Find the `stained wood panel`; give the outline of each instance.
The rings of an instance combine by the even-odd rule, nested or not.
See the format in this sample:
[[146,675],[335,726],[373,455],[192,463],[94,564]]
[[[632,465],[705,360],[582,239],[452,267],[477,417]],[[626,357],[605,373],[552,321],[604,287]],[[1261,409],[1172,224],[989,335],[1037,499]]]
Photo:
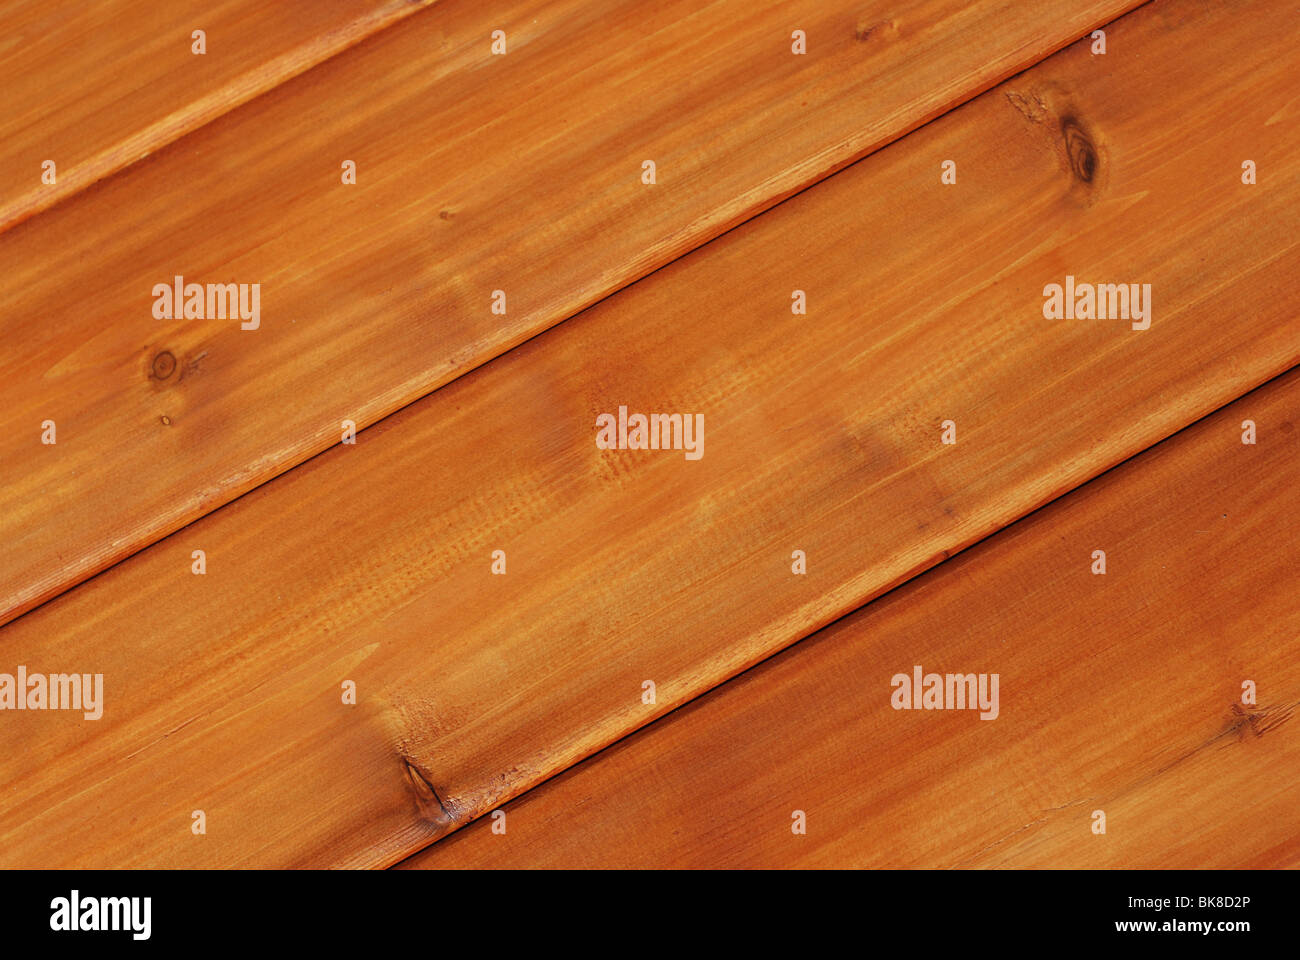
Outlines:
[[[18,0],[0,8],[0,230],[4,230],[154,152],[187,133],[336,54],[435,0],[313,0],[312,4],[268,3],[250,0]],[[203,30],[203,54],[195,53],[195,30]],[[53,182],[44,177],[46,161],[54,161]]]
[[[1300,724],[1291,723],[1300,704],[1300,530],[1296,518],[1300,455],[1300,375],[1294,372],[1266,386],[506,806],[504,835],[480,820],[403,865],[418,868],[533,866],[1205,867],[1300,866]],[[895,710],[892,677],[925,672],[999,674],[999,715],[989,722],[966,710]],[[1256,423],[1257,444],[1242,444],[1242,421]],[[807,835],[792,832],[794,809],[806,814]],[[1244,681],[1257,684],[1253,704],[1242,704]],[[1098,548],[1106,554],[1105,575],[1093,573]],[[1105,814],[1105,834],[1092,832],[1098,809]]]
[[[0,358],[0,621],[12,617],[340,440],[345,419],[362,428],[1030,63],[1133,4],[1131,0],[1023,4],[1011,18],[1003,2],[794,3],[526,0],[495,4],[444,0],[258,99],[45,216],[0,235],[0,338],[24,345]],[[261,284],[259,328],[245,331],[241,319],[159,318],[153,291],[178,276],[200,284]],[[807,54],[790,52],[796,26],[808,34]],[[657,162],[655,185],[641,183],[645,160]],[[46,420],[56,423],[56,445],[40,443]],[[496,29],[506,35],[506,55],[491,54]],[[343,184],[343,162],[356,163],[356,185]],[[223,43],[212,30],[212,62]]]
[[[97,725],[19,713],[5,727],[21,746],[0,758],[8,801],[0,817],[4,863],[385,865],[560,771],[1298,362],[1300,349],[1292,287],[1299,179],[1288,175],[1300,132],[1282,122],[1298,60],[1285,35],[1286,5],[1255,4],[1250,22],[1228,9],[1174,1],[1144,8],[1112,27],[1105,69],[1079,44],[363,433],[357,444],[329,451],[0,631],[2,662],[71,664],[105,672],[108,706]],[[1066,275],[1153,284],[1154,320],[1144,331],[1126,321],[1044,320],[1042,290]],[[621,406],[705,414],[704,454],[596,450],[594,418]],[[1240,183],[1238,157],[1248,148],[1272,174],[1253,188]],[[1133,108],[1138,96],[1161,101],[1163,122]],[[956,157],[959,184],[942,186],[938,168]],[[207,836],[189,835],[192,810],[207,811]],[[791,314],[791,290],[808,292],[808,315]],[[807,552],[807,574],[791,575],[792,550]],[[190,574],[193,550],[206,550],[207,574]],[[956,421],[957,444],[940,444],[940,424]],[[357,706],[339,702],[345,680],[357,683]],[[507,574],[490,573],[496,549],[508,554]],[[641,703],[644,680],[657,683],[657,704]]]

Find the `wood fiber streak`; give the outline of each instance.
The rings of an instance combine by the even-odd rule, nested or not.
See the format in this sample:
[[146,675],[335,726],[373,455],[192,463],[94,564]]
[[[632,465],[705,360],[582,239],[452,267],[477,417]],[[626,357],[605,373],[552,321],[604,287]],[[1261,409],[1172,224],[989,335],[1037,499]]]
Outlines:
[[[1293,372],[1237,402],[506,806],[506,834],[495,836],[484,818],[403,864],[410,867],[732,866],[887,867],[1300,867],[1300,665],[1300,430],[1300,374]],[[999,673],[1000,714],[989,722],[968,711],[894,711],[890,678],[917,665],[936,673]],[[1249,417],[1259,427],[1258,445],[1242,445],[1240,423]],[[1243,679],[1259,685],[1256,706],[1241,705]],[[1092,550],[1105,548],[1106,575],[1091,574]],[[790,831],[795,808],[807,816],[807,836]],[[1090,830],[1098,808],[1108,817],[1104,837]]]
[[[58,716],[17,713],[3,728],[17,748],[0,751],[0,860],[7,864],[388,865],[712,687],[1294,365],[1300,358],[1294,271],[1300,194],[1300,129],[1275,120],[1294,96],[1299,53],[1288,38],[1289,4],[1208,5],[1158,1],[1111,26],[1105,66],[1079,44],[395,415],[0,630],[0,663],[104,671],[107,707],[95,726]],[[1044,320],[1042,287],[1065,276],[1153,284],[1152,327],[1133,332],[1128,321]],[[703,459],[667,452],[597,450],[594,418],[617,407],[705,415]],[[1097,159],[1091,184],[1079,183],[1061,129],[1067,115],[1085,132]],[[1269,174],[1252,188],[1239,183],[1243,152]],[[187,830],[192,809],[208,811],[209,834],[197,843]],[[957,158],[959,185],[939,185],[939,164]],[[791,316],[791,289],[808,291],[809,316]],[[342,681],[357,682],[358,706],[339,705]],[[807,551],[807,575],[790,575],[791,550]],[[192,550],[207,551],[207,576],[190,575]],[[957,421],[957,444],[938,443],[943,419]],[[641,705],[643,680],[658,684],[658,705]],[[489,573],[495,549],[507,551],[507,575]],[[1159,114],[1134,108],[1143,97],[1161,103]]]
[[[0,356],[0,623],[34,606],[340,440],[343,419],[364,427],[1040,58],[1132,4],[1132,0],[1024,3],[1008,18],[1005,2],[913,0],[892,4],[813,0],[757,7],[748,0],[522,1],[492,4],[444,0],[246,105],[46,215],[0,235],[0,339],[24,346]],[[155,320],[152,289],[178,275],[197,283],[261,283],[262,326],[249,332],[236,320]],[[858,35],[871,9],[891,10],[890,28]],[[807,29],[809,53],[790,54],[791,24]],[[491,31],[507,31],[507,55],[490,55]],[[57,446],[38,443],[46,419],[57,423]],[[641,184],[642,160],[657,161],[657,184]],[[343,160],[357,163],[357,185],[340,183]],[[492,292],[506,291],[506,316],[491,313]]]
[[[238,0],[11,0],[0,7],[0,230],[6,229],[156,151],[185,134],[312,67],[435,0],[312,0],[311,4]],[[205,30],[207,53],[192,53],[193,31]],[[42,163],[50,159],[56,163],[55,184],[42,182]]]

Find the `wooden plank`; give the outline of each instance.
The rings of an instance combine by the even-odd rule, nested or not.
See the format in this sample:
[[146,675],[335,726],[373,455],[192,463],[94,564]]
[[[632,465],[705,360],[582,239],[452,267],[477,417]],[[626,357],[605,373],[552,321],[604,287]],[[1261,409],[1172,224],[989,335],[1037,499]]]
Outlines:
[[4,230],[137,161],[221,115],[314,66],[434,0],[316,0],[309,6],[248,0],[120,0],[21,0],[0,6],[0,230]]
[[[504,835],[481,820],[403,864],[415,868],[533,866],[1197,867],[1300,866],[1300,724],[1290,723],[1300,703],[1300,528],[1296,520],[1300,456],[1300,372],[1290,373],[529,793],[505,807]],[[927,672],[998,674],[999,713],[990,723],[965,710],[895,710],[893,675],[911,676],[917,663]],[[1240,442],[1246,418],[1257,426],[1257,445]],[[793,834],[793,810],[806,814],[807,835]],[[1240,702],[1247,679],[1258,685],[1254,705]],[[1106,552],[1106,574],[1092,573],[1097,548]],[[1106,815],[1106,834],[1093,834],[1096,810]]]
[[[1021,68],[1134,2],[1042,0],[1008,19],[1005,2],[981,0],[956,10],[944,0],[915,0],[891,5],[813,0],[754,8],[748,0],[699,4],[694,0],[522,0],[492,5],[446,0],[240,109],[50,214],[0,235],[1,338],[24,347],[0,359],[0,617],[2,623],[340,440],[343,419],[364,427]],[[243,331],[240,319],[155,318],[154,288],[178,276],[197,283],[260,283],[259,328]],[[791,24],[805,27],[811,44],[806,55],[791,54]],[[645,159],[658,162],[655,186],[640,182]],[[491,32],[507,33],[506,55],[491,54]],[[56,445],[40,444],[46,420],[56,423]],[[357,163],[357,184],[342,183],[345,160]],[[504,291],[506,315],[493,314],[494,289]]]
[[[1254,4],[1249,20],[1224,7],[1162,1],[1112,26],[1106,69],[1080,44],[365,432],[0,630],[0,662],[103,671],[108,705],[96,724],[17,712],[3,726],[21,747],[0,757],[0,859],[7,863],[387,865],[681,704],[1298,362],[1293,272],[1300,179],[1289,174],[1300,149],[1296,125],[1271,122],[1291,99],[1299,54],[1287,41],[1285,3]],[[1044,320],[1042,290],[1065,275],[1153,284],[1155,315],[1148,330],[1126,321]],[[595,417],[618,407],[705,415],[704,454],[596,449]],[[1238,155],[1248,148],[1270,174],[1253,188],[1240,183]],[[939,184],[939,164],[952,157],[962,170],[957,188]],[[791,289],[808,291],[809,315],[791,315]],[[189,835],[192,810],[208,812],[207,836]],[[807,575],[791,575],[792,550],[807,551]],[[957,444],[940,444],[942,420],[958,423]],[[340,704],[341,683],[357,683],[357,705]],[[492,575],[492,551],[506,551],[508,574]],[[657,683],[656,705],[641,703],[643,680]],[[206,550],[206,575],[190,574],[196,549]]]

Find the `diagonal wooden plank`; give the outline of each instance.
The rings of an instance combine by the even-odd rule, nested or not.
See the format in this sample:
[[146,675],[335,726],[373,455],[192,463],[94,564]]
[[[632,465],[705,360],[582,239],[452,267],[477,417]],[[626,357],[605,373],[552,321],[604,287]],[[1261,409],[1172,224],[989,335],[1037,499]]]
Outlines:
[[[1039,0],[1009,16],[1006,2],[914,0],[893,4],[814,0],[756,7],[748,1],[520,0],[492,5],[443,1],[214,123],[60,209],[0,235],[0,338],[21,347],[0,357],[0,623],[16,615],[340,440],[344,419],[362,428],[1023,67],[1135,2]],[[180,276],[200,284],[240,283],[260,286],[257,320],[169,318],[153,291]],[[806,30],[807,53],[791,53],[792,26]],[[491,33],[506,33],[506,55],[492,55]],[[644,160],[657,162],[657,183],[642,184]],[[345,160],[357,164],[355,185],[342,183]],[[41,444],[47,420],[55,424],[55,445]]]
[[[359,444],[331,450],[0,631],[0,662],[103,672],[107,707],[95,725],[38,712],[10,714],[4,731],[23,747],[0,758],[7,803],[0,813],[0,855],[6,863],[386,865],[623,736],[1300,361],[1293,273],[1300,179],[1292,176],[1300,130],[1272,120],[1289,100],[1300,55],[1287,42],[1285,3],[1252,4],[1253,17],[1191,2],[1157,2],[1114,25],[1104,69],[1082,43],[365,432]],[[1153,322],[1044,319],[1043,288],[1067,276],[1153,284]],[[705,415],[704,454],[596,449],[595,418],[618,407]],[[1254,187],[1240,183],[1240,155],[1247,149],[1270,175]],[[958,186],[941,185],[938,168],[951,157],[960,165]],[[791,290],[808,291],[809,314],[791,314]],[[189,834],[194,809],[209,815],[206,837]],[[807,552],[807,574],[792,576],[792,550]],[[957,422],[957,444],[940,443],[944,419]],[[193,550],[206,551],[206,575],[191,575]],[[492,575],[493,550],[508,555],[507,575]],[[642,703],[644,680],[657,683],[657,703]],[[356,682],[357,704],[341,703],[344,682]]]
[[217,117],[318,64],[435,0],[315,0],[309,5],[238,0],[103,0],[12,0],[0,7],[0,230],[4,230],[137,161]]
[[[478,821],[403,864],[413,868],[531,866],[817,866],[1205,867],[1300,866],[1300,725],[1289,722],[1300,707],[1300,529],[1296,519],[1300,456],[1300,372],[1293,371],[685,707],[507,805],[504,819]],[[894,709],[895,675],[911,678],[917,664],[927,673],[998,675],[998,713],[989,723],[969,710]],[[1256,424],[1257,444],[1241,443],[1245,419]],[[804,811],[807,834],[793,833],[794,810]],[[1253,704],[1241,703],[1246,680],[1257,685]],[[1092,832],[1097,809],[1105,815],[1105,834]],[[1094,573],[1097,549],[1105,551],[1105,574]]]

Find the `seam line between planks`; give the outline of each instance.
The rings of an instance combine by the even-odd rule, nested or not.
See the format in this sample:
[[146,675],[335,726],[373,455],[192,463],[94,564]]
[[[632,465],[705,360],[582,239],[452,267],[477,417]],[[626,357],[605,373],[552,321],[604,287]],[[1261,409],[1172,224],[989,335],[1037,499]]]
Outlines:
[[62,190],[32,189],[0,207],[0,233],[70,201],[95,185],[112,178],[214,122],[307,73],[416,14],[433,8],[439,0],[409,0],[401,7],[390,6],[384,11],[371,11],[338,28],[316,36],[230,79],[227,83],[113,143],[59,175],[72,186]]
[[[799,644],[860,612],[875,602],[939,568],[954,557],[1028,521],[1032,517],[1056,503],[1095,483],[1139,457],[1219,414],[1231,405],[1300,370],[1300,364],[1295,364],[1216,407],[1156,441],[1100,471],[1085,481],[1052,497],[1008,523],[964,545],[947,550],[944,559],[916,572],[844,613],[834,616],[821,625],[808,631],[789,643],[621,736],[572,764],[553,773],[529,788],[500,801],[498,807],[512,803],[580,765],[594,760],[624,741],[651,730],[666,719],[692,705],[702,702],[716,691],[776,658],[795,651]],[[464,827],[481,819],[485,814],[450,823],[450,829],[426,845],[387,865],[384,869],[390,869],[415,857]]]
[[[638,274],[630,274],[623,282],[606,293],[519,340],[477,365],[460,370],[449,379],[369,421],[358,425],[357,435],[417,403],[458,379],[493,362],[563,323],[588,311],[621,292],[639,283],[799,195],[962,107],[996,87],[1025,73],[1097,29],[1108,27],[1148,5],[1153,0],[1143,0],[1116,17],[1094,24],[1075,37],[1047,50],[1037,60],[992,79],[985,85],[977,85],[911,126],[817,175],[806,183],[783,194],[777,194],[740,214],[716,233],[654,267]],[[26,608],[19,607],[15,616],[0,622],[1,629],[99,576],[147,549],[332,449],[337,444],[333,443],[297,460],[286,461],[282,468],[225,501],[162,533],[114,561],[66,585]],[[436,0],[431,5],[416,8],[415,14],[436,9]],[[381,29],[361,39],[359,44],[381,33]],[[232,112],[252,101],[254,97],[226,112]],[[191,130],[165,146],[183,139]],[[0,218],[0,233],[6,228]],[[301,73],[315,69],[319,63]],[[123,167],[108,176],[115,176]]]

